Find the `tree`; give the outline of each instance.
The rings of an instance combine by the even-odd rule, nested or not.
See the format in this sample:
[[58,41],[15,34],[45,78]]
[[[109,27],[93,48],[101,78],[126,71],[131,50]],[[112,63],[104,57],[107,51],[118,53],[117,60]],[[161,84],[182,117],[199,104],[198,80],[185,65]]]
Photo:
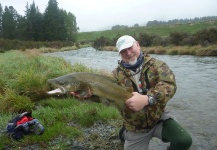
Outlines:
[[2,16],[3,10],[1,4],[0,5],[0,39],[2,36]]
[[148,26],[154,26],[158,25],[158,21],[156,20],[152,21],[147,21],[149,22],[145,25]]
[[78,30],[76,19],[76,18],[73,14],[69,12],[70,13],[65,12],[64,15],[65,13],[65,22],[67,33],[67,39],[71,41],[76,41],[76,37]]
[[27,2],[26,9],[26,27],[25,34],[26,40],[38,41],[43,40],[42,29],[42,15],[39,10],[37,6],[36,8],[34,1],[33,2],[30,6],[29,8],[28,4]]
[[125,29],[129,27],[126,25],[116,25],[112,27],[112,30],[121,29]]
[[139,24],[137,23],[132,27],[139,27]]
[[16,38],[20,40],[26,40],[25,33],[25,31],[27,27],[25,26],[27,26],[26,22],[26,18],[22,16],[19,15],[17,19],[16,32]]
[[5,7],[5,11],[3,12],[2,8],[0,3],[0,37],[11,39],[16,39],[36,41],[59,41],[57,40],[64,41],[68,40],[71,41],[76,41],[76,37],[79,29],[77,26],[76,18],[73,14],[69,12],[69,13],[62,9],[59,9],[57,0],[49,0],[46,8],[44,13],[42,15],[40,12],[34,1],[32,4],[26,4],[25,16],[20,16],[22,15],[17,14],[16,10],[11,6],[9,7]]
[[44,26],[43,24],[44,32],[44,40],[52,41],[59,40],[65,40],[66,38],[66,34],[65,36],[66,31],[66,27],[64,23],[64,20],[63,15],[60,11],[58,7],[58,4],[56,0],[49,0],[47,8],[45,9],[44,18]]
[[9,6],[9,9],[6,5],[5,10],[2,16],[2,32],[3,38],[11,39],[15,39],[16,37],[16,33],[15,35],[16,31],[17,19],[18,15],[15,9],[11,6]]

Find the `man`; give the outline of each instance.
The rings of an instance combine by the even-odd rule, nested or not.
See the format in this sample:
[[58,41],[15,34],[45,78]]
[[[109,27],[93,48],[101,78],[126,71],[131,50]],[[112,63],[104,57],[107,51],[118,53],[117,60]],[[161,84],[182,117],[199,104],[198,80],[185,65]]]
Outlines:
[[[132,37],[127,35],[124,35],[117,40],[116,46],[122,59],[117,68],[117,69],[112,72],[117,80],[118,84],[124,87],[133,88],[134,92],[132,97],[125,102],[127,106],[131,109],[135,111],[135,114],[129,116],[126,111],[121,112],[124,119],[124,126],[121,131],[123,132],[125,142],[124,147],[125,150],[148,150],[149,142],[152,137],[156,137],[160,139],[164,142],[170,142],[168,149],[173,150],[185,150],[189,149],[192,143],[192,139],[185,129],[175,120],[173,116],[168,113],[165,109],[167,102],[172,98],[176,91],[176,86],[175,77],[173,73],[165,63],[152,57],[148,55],[145,55],[141,52],[139,43]],[[127,129],[124,131],[125,127]]]
[[[121,56],[121,60],[118,65],[118,66],[113,72],[114,77],[119,85],[133,91],[133,96],[125,101],[126,109],[120,111],[122,116],[124,120],[123,126],[119,134],[121,140],[125,141],[124,146],[124,150],[148,150],[149,142],[152,137],[156,137],[160,139],[164,142],[170,142],[169,150],[185,150],[189,149],[192,143],[192,139],[185,129],[175,120],[173,116],[168,113],[165,109],[167,102],[172,98],[176,91],[176,86],[175,77],[173,73],[165,63],[141,52],[139,43],[132,37],[128,35],[124,35],[117,40],[116,46]],[[135,112],[129,114],[128,111],[129,108]],[[80,97],[80,95],[76,93],[72,92],[73,95]]]

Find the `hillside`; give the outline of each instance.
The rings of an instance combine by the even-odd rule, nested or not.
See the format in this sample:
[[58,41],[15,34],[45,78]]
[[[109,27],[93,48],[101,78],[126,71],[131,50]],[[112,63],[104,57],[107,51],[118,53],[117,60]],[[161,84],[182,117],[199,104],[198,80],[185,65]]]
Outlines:
[[141,27],[135,27],[123,29],[111,30],[100,31],[86,32],[82,32],[78,34],[77,40],[78,42],[87,41],[92,41],[102,36],[104,36],[108,38],[113,38],[118,37],[121,35],[127,34],[130,35],[138,35],[139,33],[143,33],[160,36],[167,36],[172,32],[184,32],[192,34],[195,33],[200,30],[205,29],[212,27],[217,27],[217,21],[209,21],[207,22],[202,22],[186,24],[179,24],[169,25],[165,25],[150,27],[145,27],[147,26]]

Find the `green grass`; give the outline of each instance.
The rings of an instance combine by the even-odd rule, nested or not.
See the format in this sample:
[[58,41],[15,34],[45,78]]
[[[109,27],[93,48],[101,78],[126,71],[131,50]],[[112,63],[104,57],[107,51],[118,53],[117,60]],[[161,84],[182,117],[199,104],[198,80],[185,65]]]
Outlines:
[[160,36],[161,37],[167,36],[172,32],[185,32],[191,34],[195,33],[200,30],[209,28],[217,26],[217,21],[211,21],[207,22],[202,22],[191,24],[183,24],[165,25],[149,27],[136,27],[124,29],[114,30],[97,31],[89,32],[82,32],[78,34],[78,42],[85,41],[93,41],[98,38],[102,36],[104,36],[108,38],[117,38],[121,36],[126,34],[136,36],[141,33],[143,33]]
[[1,85],[0,90],[0,131],[4,130],[9,120],[16,116],[18,114],[24,111],[32,111],[32,116],[38,119],[39,121],[45,128],[44,134],[40,135],[31,134],[26,136],[21,141],[14,141],[12,140],[4,134],[0,134],[0,149],[4,149],[8,147],[12,149],[16,149],[19,147],[24,147],[33,144],[38,144],[42,147],[53,147],[54,149],[59,146],[64,149],[65,144],[49,145],[48,143],[59,136],[71,138],[77,138],[82,137],[82,128],[91,126],[98,120],[105,122],[112,119],[120,119],[120,115],[117,109],[113,107],[109,107],[101,103],[97,103],[87,100],[80,101],[69,95],[66,97],[48,97],[46,93],[49,88],[46,83],[47,79],[67,74],[73,72],[96,72],[100,73],[100,71],[87,67],[79,63],[72,66],[64,60],[59,58],[44,56],[30,52],[11,51],[0,54],[0,65],[1,69],[0,84]]
[[[64,60],[64,59],[45,56],[38,54],[37,55],[32,52],[10,51],[0,54],[0,69],[1,67],[0,74],[1,74],[0,79],[0,100],[1,104],[6,104],[0,106],[0,111],[7,111],[18,112],[26,109],[20,107],[20,105],[13,103],[22,99],[28,101],[30,100],[32,103],[32,105],[29,104],[28,110],[32,108],[34,104],[33,102],[36,102],[47,97],[46,91],[48,91],[50,87],[46,83],[47,79],[56,77],[70,73],[75,72],[83,71],[84,72],[92,72],[96,70],[87,67],[81,64],[76,64],[73,66],[69,63]],[[8,105],[13,104],[15,105]]]
[[[100,103],[95,103],[90,101],[84,100],[86,101],[80,101],[76,99],[72,98],[58,99],[53,98],[49,98],[39,102],[38,104],[38,108],[32,111],[32,116],[38,119],[41,124],[45,127],[45,132],[41,135],[34,135],[36,134],[27,135],[19,142],[15,141],[11,141],[5,134],[1,135],[0,138],[2,145],[0,143],[0,148],[8,145],[12,147],[25,146],[37,143],[41,144],[42,146],[50,141],[56,137],[60,136],[64,136],[70,138],[76,138],[82,137],[82,133],[81,128],[88,127],[92,125],[97,121],[102,121],[106,122],[112,119],[120,119],[120,115],[116,108],[112,107],[108,107]],[[8,121],[16,114],[5,113],[1,113],[1,117],[0,128],[5,128]]]

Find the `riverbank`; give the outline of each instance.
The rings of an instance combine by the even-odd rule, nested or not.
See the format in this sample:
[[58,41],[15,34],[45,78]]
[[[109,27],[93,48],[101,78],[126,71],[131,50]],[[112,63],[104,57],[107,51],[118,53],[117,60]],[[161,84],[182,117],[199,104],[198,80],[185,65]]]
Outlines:
[[[213,45],[205,46],[198,45],[196,46],[167,46],[165,47],[161,46],[145,47],[141,47],[141,50],[146,53],[149,54],[168,55],[183,55],[202,56],[217,56],[217,45]],[[41,52],[46,53],[58,52],[76,50],[82,48],[92,47],[90,46],[92,45],[81,45],[78,47],[75,46],[71,47],[66,47],[59,49],[45,48],[37,49]],[[116,47],[114,46],[106,46],[98,48],[98,50],[109,51],[117,51]]]
[[[141,50],[146,53],[149,54],[169,55],[185,55],[202,56],[217,56],[217,45],[204,46],[198,45],[196,46],[170,46],[162,47],[164,46],[145,47],[141,47]],[[117,51],[116,47],[106,46],[108,47],[104,47],[100,48],[100,49],[108,51]]]
[[[18,110],[19,106],[23,108],[29,101],[21,101],[25,99],[27,95],[41,97],[43,96],[43,91],[46,92],[45,83],[47,78],[58,76],[75,71],[90,71],[89,67],[103,69],[111,71],[117,65],[117,61],[119,56],[117,52],[107,51],[99,51],[90,47],[71,51],[66,51],[54,53],[48,53],[42,55],[52,55],[52,57],[42,57],[33,51],[13,52],[8,52],[0,55],[0,64],[2,76],[0,82],[1,86],[0,91],[4,89],[11,88],[16,91],[7,90],[1,93],[0,120],[0,149],[22,149],[26,150],[35,149],[84,149],[93,150],[98,149],[102,150],[113,149],[123,149],[123,145],[118,138],[118,131],[121,126],[121,119],[116,109],[95,103],[90,103],[88,101],[78,101],[73,98],[66,99],[58,98],[44,99],[36,104],[33,110],[33,117],[38,118],[40,122],[45,126],[45,130],[44,134],[39,136],[31,135],[27,136],[21,141],[12,141],[4,136],[3,132],[7,123],[14,113],[5,113],[13,109]],[[178,89],[175,96],[168,103],[167,108],[189,132],[193,139],[193,144],[190,150],[217,150],[216,118],[217,110],[216,91],[215,87],[217,83],[215,75],[217,72],[217,57],[201,57],[185,55],[181,56],[161,55],[151,55],[164,61],[172,68],[176,76]],[[155,138],[151,141],[150,150],[159,150],[165,148],[167,144],[163,143],[159,140]],[[23,93],[23,89],[26,91],[22,97],[17,93]],[[86,69],[80,62],[89,65]],[[81,124],[88,123],[88,126],[82,126]],[[77,62],[77,66],[71,64]],[[20,104],[14,103],[20,101]],[[8,100],[9,103],[5,104]]]
[[[149,54],[169,55],[184,55],[203,56],[217,56],[217,44],[212,44],[214,45],[200,46],[202,45],[190,46],[172,46],[174,45],[166,46],[159,46],[145,47],[141,47],[141,50],[146,53]],[[34,53],[48,53],[59,52],[77,50],[83,48],[92,47],[92,43],[86,44],[77,43],[76,45],[72,46],[65,47],[59,48],[52,48],[44,47],[37,49],[36,48],[32,49],[21,49],[21,51],[30,51]],[[97,50],[110,51],[117,51],[117,48],[114,46],[104,46],[102,47],[96,48]],[[6,52],[4,51],[0,51],[2,53]]]

